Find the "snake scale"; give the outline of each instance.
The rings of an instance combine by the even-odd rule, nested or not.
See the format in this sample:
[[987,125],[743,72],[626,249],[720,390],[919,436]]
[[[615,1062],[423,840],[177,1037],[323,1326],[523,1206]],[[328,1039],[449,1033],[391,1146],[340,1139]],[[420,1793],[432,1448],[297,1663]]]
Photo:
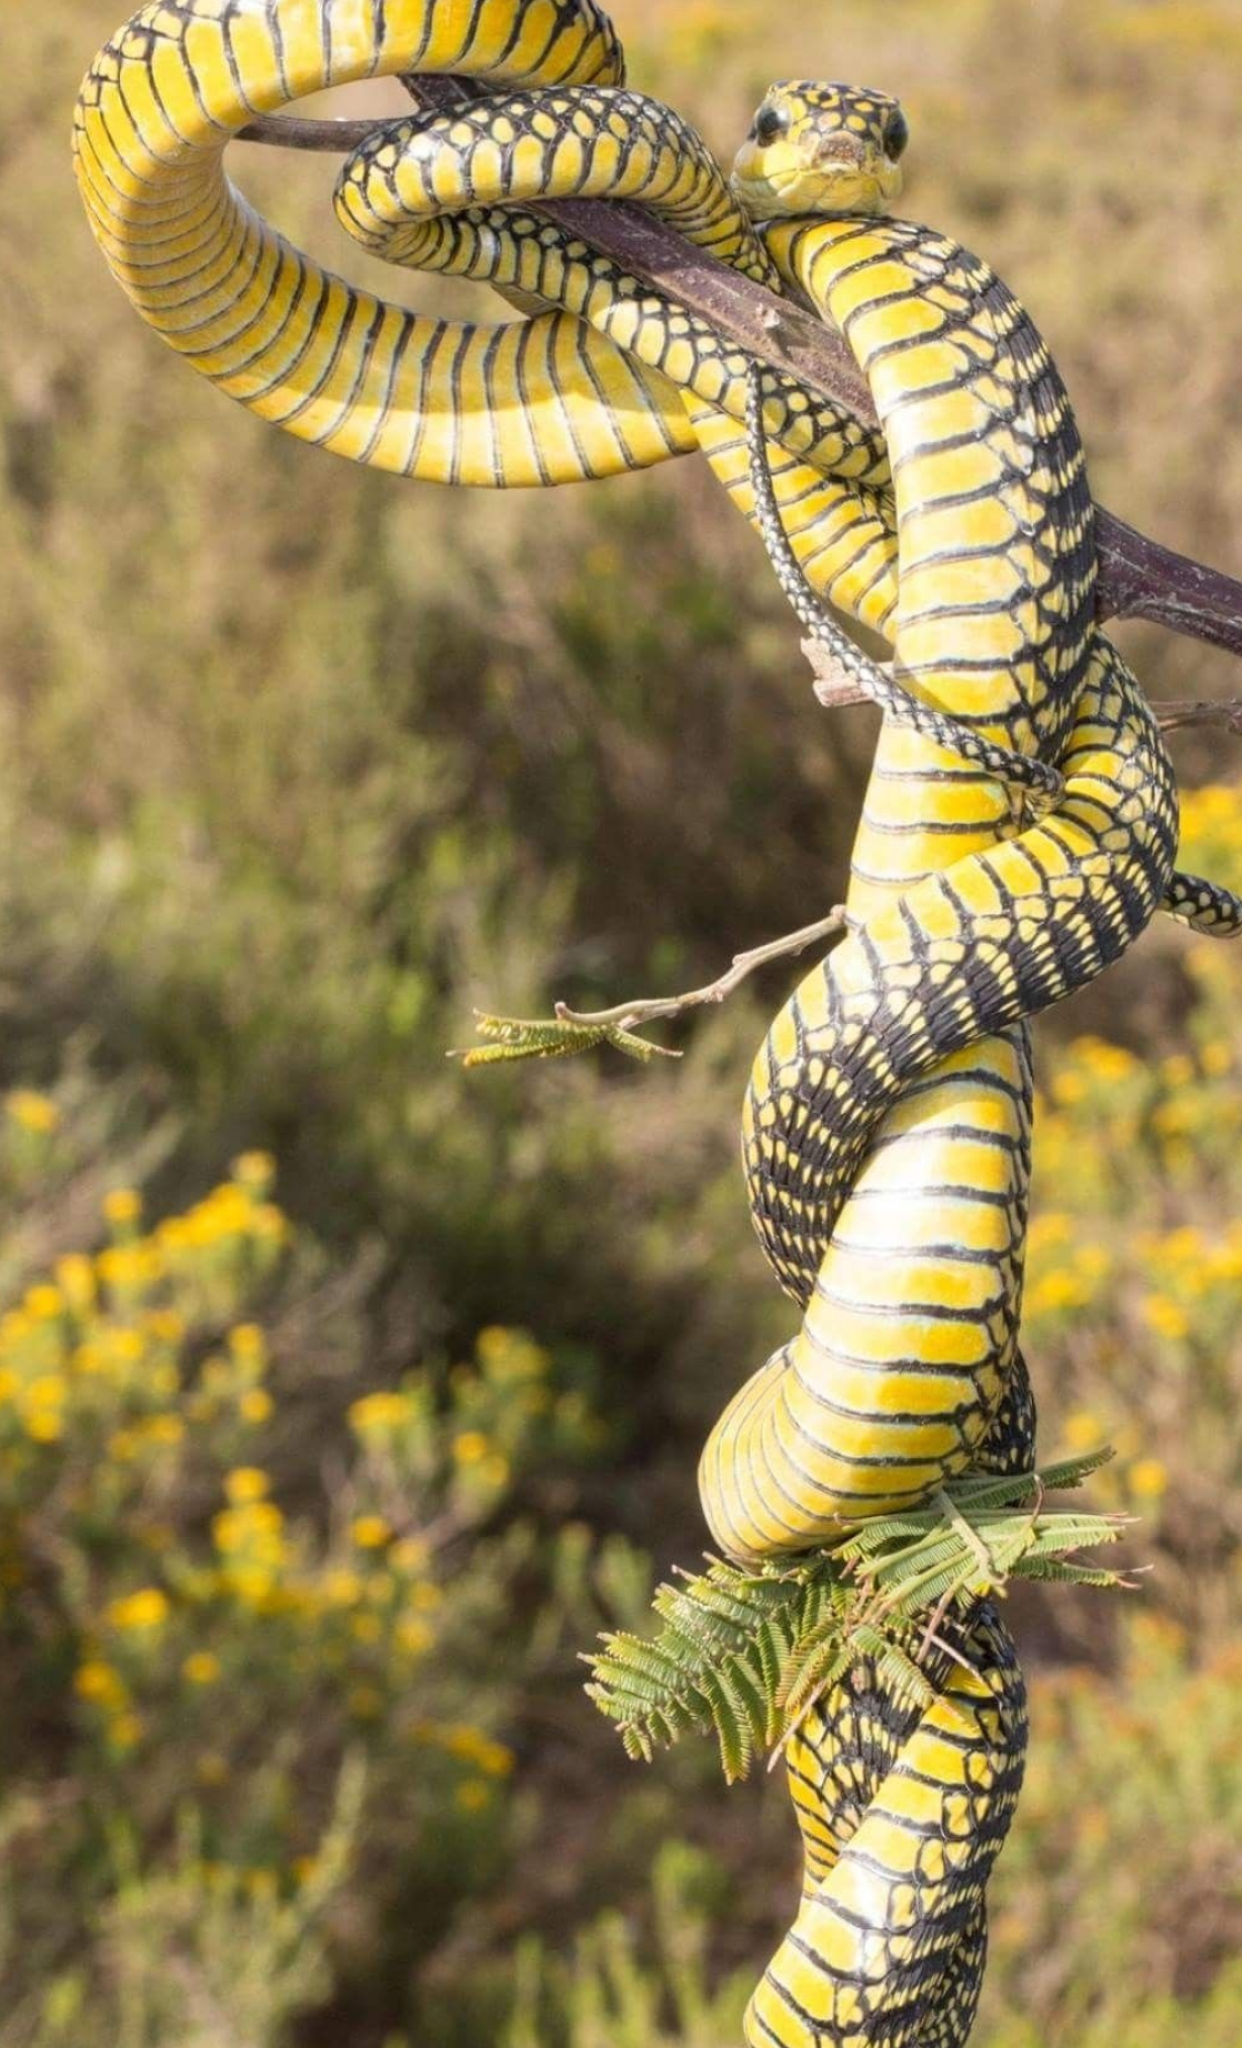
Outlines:
[[[694,131],[670,110],[626,88],[618,38],[594,0],[153,0],[103,47],[84,80],[73,133],[78,183],[101,251],[137,310],[192,366],[265,419],[347,458],[424,480],[501,487],[601,479],[699,449],[763,537],[791,603],[885,712],[852,860],[846,940],[803,980],[763,1041],[745,1100],[743,1156],[760,1244],[801,1319],[793,1337],[743,1386],[711,1433],[699,1472],[704,1509],[718,1544],[749,1562],[812,1549],[850,1520],[915,1501],[967,1468],[1030,1469],[1035,1409],[1018,1339],[1033,1122],[1029,1019],[1116,960],[1161,905],[1207,932],[1236,932],[1240,906],[1210,884],[1174,875],[1177,797],[1158,729],[1132,674],[1095,625],[1092,513],[1081,446],[1060,377],[1028,316],[988,266],[933,230],[883,216],[900,189],[906,120],[883,92],[796,82],[770,90],[727,181]],[[805,1849],[802,1905],[746,2014],[747,2042],[801,2048],[961,2048],[974,2018],[986,1951],[985,1885],[1018,1796],[1026,1745],[1025,1691],[1010,1637],[983,1603],[960,1624],[930,1708],[899,1702],[864,1661],[818,1702],[787,1746],[789,1781]],[[387,261],[488,281],[525,317],[490,325],[425,318],[353,287],[310,262],[253,213],[224,176],[225,145],[248,121],[332,84],[433,72],[486,88],[447,113],[383,123],[341,169],[335,210],[347,233]],[[770,370],[538,213],[541,199],[628,198],[775,292],[799,291],[842,331],[870,383],[882,431]],[[887,638],[894,662],[873,664],[834,626],[826,602]]]

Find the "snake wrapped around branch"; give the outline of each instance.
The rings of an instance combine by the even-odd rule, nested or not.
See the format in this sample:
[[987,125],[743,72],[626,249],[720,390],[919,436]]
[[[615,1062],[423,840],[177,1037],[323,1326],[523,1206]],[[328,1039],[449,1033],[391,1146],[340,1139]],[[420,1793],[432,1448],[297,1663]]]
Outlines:
[[[1238,904],[1209,884],[1174,875],[1177,797],[1158,729],[1132,674],[1095,624],[1093,519],[1081,446],[1061,380],[1028,316],[988,266],[933,230],[882,217],[900,189],[906,120],[884,92],[797,82],[772,88],[727,180],[696,133],[671,110],[625,87],[621,45],[594,0],[153,0],[101,49],[84,82],[74,125],[78,183],[104,257],[138,311],[197,371],[267,420],[349,459],[424,480],[501,487],[599,479],[700,449],[764,539],[794,607],[886,712],[852,859],[848,937],[799,987],[764,1038],[745,1103],[744,1160],[760,1244],[800,1317],[796,1331],[729,1404],[704,1449],[699,1487],[716,1542],[747,1563],[807,1552],[857,1520],[919,1501],[968,1470],[1029,1470],[1035,1411],[1018,1341],[1031,1145],[1030,1019],[1116,960],[1161,905],[1208,932],[1237,931]],[[961,2048],[974,2017],[986,1942],[984,1886],[1016,1801],[1027,1740],[1023,1682],[1007,1631],[985,1603],[958,1625],[934,1705],[911,1710],[864,1661],[814,1703],[786,1751],[805,1852],[803,1903],[746,2016],[747,2041],[793,2048]],[[426,73],[484,88],[447,112],[381,123],[341,169],[335,211],[347,233],[387,261],[489,282],[525,317],[487,325],[417,315],[326,273],[256,216],[226,178],[226,144],[254,119],[331,85]],[[540,201],[569,197],[628,199],[776,293],[797,293],[843,332],[872,389],[882,431],[748,357],[704,322],[538,214]],[[834,627],[825,602],[887,638],[893,664],[871,663]]]

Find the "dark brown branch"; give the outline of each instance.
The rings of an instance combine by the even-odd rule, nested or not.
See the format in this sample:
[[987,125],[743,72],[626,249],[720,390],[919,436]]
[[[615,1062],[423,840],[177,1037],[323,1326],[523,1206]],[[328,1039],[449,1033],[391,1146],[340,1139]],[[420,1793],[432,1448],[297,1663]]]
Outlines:
[[308,152],[340,152],[351,154],[365,143],[383,124],[371,119],[311,119],[299,117],[259,117],[238,131],[237,139]]
[[[851,410],[870,425],[878,424],[870,393],[842,338],[794,303],[780,299],[684,240],[661,222],[625,202],[576,200],[543,202],[535,211],[589,244],[711,324],[745,350]],[[1163,546],[1097,506],[1100,618],[1140,618],[1242,656],[1242,583]],[[353,150],[376,123],[308,121],[284,117],[258,120],[240,132],[243,139],[314,150]],[[418,109],[434,115],[476,94],[461,81],[418,76],[403,81]]]

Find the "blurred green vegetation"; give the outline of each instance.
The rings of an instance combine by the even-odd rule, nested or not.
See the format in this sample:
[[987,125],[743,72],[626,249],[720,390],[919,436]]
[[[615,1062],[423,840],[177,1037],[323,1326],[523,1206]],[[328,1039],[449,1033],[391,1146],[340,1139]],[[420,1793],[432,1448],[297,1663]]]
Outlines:
[[[600,1627],[638,1622],[653,1570],[699,1556],[695,1458],[723,1399],[788,1327],[752,1240],[736,1165],[737,1107],[754,1045],[790,978],[778,968],[676,1036],[685,1061],[632,1071],[614,1060],[468,1078],[442,1054],[469,1039],[471,1006],[542,1015],[555,995],[588,1007],[707,980],[734,951],[822,915],[837,894],[874,726],[866,711],[824,719],[759,549],[696,464],[538,500],[448,493],[365,474],[287,441],[206,390],[143,330],[105,277],[73,195],[65,133],[77,80],[122,0],[62,0],[7,19],[0,177],[0,539],[8,586],[0,623],[0,1184],[7,1199],[0,1255],[0,2048],[721,2048],[794,1903],[794,1832],[778,1777],[725,1794],[710,1746],[633,1768],[580,1694],[576,1654]],[[1043,1086],[1027,1328],[1046,1455],[1111,1438],[1122,1452],[1093,1494],[1143,1515],[1132,1552],[1157,1567],[1127,1599],[1013,1597],[1035,1693],[1029,1788],[999,1872],[981,2048],[1224,2048],[1242,2033],[1242,1579],[1239,1575],[1242,961],[1167,927],[1040,1032]],[[1228,445],[1242,351],[1242,191],[1234,171],[1242,5],[844,0],[780,20],[750,0],[618,0],[636,82],[678,101],[726,156],[772,74],[870,78],[905,97],[914,130],[908,203],[996,260],[1044,325],[1074,393],[1103,500],[1183,548],[1236,569],[1242,463]],[[239,178],[297,234],[337,262],[324,166],[237,150]],[[1189,642],[1124,634],[1153,696],[1230,694],[1230,665]],[[1242,888],[1242,832],[1233,790],[1214,786],[1187,805],[1185,861]],[[1187,785],[1229,777],[1214,740],[1178,737]],[[383,278],[397,296],[482,311],[479,297]]]

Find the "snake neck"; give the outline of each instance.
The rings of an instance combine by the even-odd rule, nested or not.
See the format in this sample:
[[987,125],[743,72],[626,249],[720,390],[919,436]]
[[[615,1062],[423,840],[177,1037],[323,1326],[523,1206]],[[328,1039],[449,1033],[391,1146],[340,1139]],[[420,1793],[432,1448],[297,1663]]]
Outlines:
[[918,697],[1006,745],[1051,759],[1067,732],[1085,674],[1093,634],[1095,562],[1092,507],[1082,447],[1065,388],[1041,338],[1018,301],[988,265],[934,231],[909,222],[867,219],[774,223],[765,232],[781,273],[800,284],[845,337],[869,382],[890,451],[901,574],[893,641],[900,670]]

